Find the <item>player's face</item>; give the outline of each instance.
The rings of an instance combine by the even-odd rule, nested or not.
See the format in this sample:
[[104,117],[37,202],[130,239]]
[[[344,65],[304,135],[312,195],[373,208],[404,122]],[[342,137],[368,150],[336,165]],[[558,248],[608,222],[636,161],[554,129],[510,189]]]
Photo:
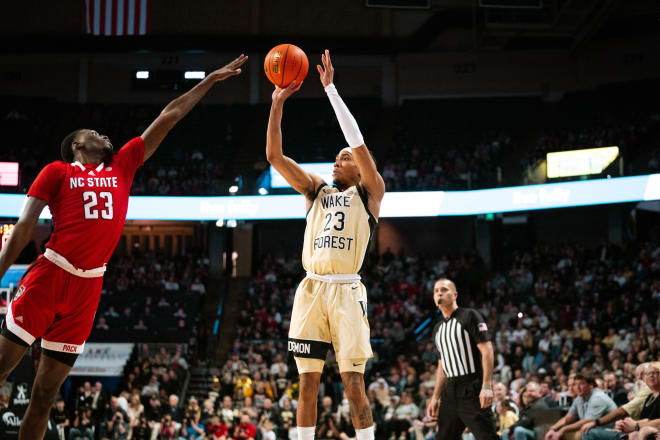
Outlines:
[[79,140],[86,152],[92,155],[97,155],[103,159],[112,156],[113,146],[108,137],[100,134],[94,130],[86,130],[80,135]]
[[352,153],[347,150],[342,150],[336,157],[332,175],[334,184],[340,187],[346,188],[357,184],[360,180],[359,169],[353,159]]
[[446,306],[451,304],[455,301],[457,293],[452,283],[448,280],[440,280],[435,283],[434,289],[434,300],[435,304],[439,307],[443,305]]

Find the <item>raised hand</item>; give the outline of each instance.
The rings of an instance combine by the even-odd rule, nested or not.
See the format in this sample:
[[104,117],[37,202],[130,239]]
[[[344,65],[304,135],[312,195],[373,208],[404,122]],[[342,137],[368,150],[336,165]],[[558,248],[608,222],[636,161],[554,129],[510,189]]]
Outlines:
[[333,83],[334,75],[334,69],[331,60],[329,50],[326,49],[323,55],[322,53],[321,59],[323,66],[317,64],[317,69],[320,75],[320,79],[324,88]]
[[241,55],[223,67],[209,74],[212,75],[216,81],[221,81],[227,78],[233,76],[238,75],[243,71],[239,68],[248,60],[248,56],[241,54]]
[[282,103],[291,95],[299,90],[303,83],[301,81],[298,85],[294,79],[286,88],[281,88],[278,86],[276,86],[272,94],[272,99],[273,103],[278,104]]

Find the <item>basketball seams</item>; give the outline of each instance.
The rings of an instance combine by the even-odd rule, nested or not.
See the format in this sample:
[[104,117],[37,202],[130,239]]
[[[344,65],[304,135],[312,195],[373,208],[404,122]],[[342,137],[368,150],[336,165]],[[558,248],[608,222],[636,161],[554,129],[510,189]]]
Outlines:
[[272,57],[270,53],[268,55],[267,53],[266,59],[264,65],[266,75],[268,79],[272,82],[272,78],[270,74],[270,64],[272,61]]
[[285,79],[286,67],[286,61],[288,54],[289,49],[292,45],[288,44],[284,55],[282,59],[282,63],[281,65],[282,67],[281,78],[280,82],[279,87],[282,87],[282,85]]
[[295,76],[295,77],[293,78],[297,80],[303,65],[303,61],[302,54],[300,53],[298,53],[299,58],[299,67],[298,71]]

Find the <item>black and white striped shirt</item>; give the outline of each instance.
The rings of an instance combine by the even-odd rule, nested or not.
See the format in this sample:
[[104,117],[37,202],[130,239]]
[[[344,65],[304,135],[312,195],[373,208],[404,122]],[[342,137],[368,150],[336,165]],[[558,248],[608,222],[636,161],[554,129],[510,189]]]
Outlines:
[[447,378],[452,378],[476,374],[480,377],[482,372],[481,354],[476,344],[492,340],[491,335],[483,318],[477,310],[459,307],[450,317],[441,321],[436,327],[434,333],[434,342],[439,352],[443,370]]

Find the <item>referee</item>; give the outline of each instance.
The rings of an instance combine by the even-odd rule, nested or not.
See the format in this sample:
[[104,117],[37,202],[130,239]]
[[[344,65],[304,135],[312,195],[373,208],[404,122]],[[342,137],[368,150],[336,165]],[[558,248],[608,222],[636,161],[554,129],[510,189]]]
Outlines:
[[443,277],[435,283],[433,299],[444,317],[434,330],[434,341],[440,354],[434,391],[427,405],[427,412],[431,418],[436,418],[438,422],[437,440],[459,440],[466,425],[478,440],[498,440],[491,408],[493,398],[492,383],[493,361],[493,351],[490,334],[482,316],[474,309],[458,307],[456,302],[457,292],[454,282]]

